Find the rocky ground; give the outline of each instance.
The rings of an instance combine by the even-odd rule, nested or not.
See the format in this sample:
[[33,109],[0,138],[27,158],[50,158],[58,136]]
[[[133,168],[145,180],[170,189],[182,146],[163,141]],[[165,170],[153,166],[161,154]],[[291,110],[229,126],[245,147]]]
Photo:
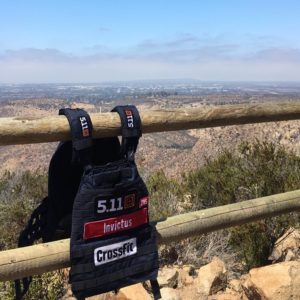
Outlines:
[[[163,300],[283,300],[300,299],[300,230],[290,228],[276,243],[270,258],[273,264],[259,268],[251,269],[248,274],[243,275],[239,278],[229,279],[226,265],[220,258],[214,257],[211,262],[197,269],[191,265],[183,266],[166,266],[159,270],[159,275],[158,279]],[[121,289],[117,295],[109,293],[91,297],[87,300],[152,300],[149,286],[146,284],[138,284]],[[74,299],[69,288],[63,299],[68,300]]]

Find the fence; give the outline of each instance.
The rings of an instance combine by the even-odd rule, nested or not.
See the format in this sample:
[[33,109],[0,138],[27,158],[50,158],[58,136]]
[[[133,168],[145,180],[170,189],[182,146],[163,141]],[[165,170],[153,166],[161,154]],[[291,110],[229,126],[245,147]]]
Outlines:
[[[192,212],[171,217],[156,224],[158,239],[158,243],[166,243],[195,235],[201,234],[232,226],[239,225],[289,212],[300,211],[300,190],[290,192],[208,209]],[[277,103],[273,104],[228,105],[224,106],[192,109],[177,109],[140,111],[144,133],[219,126],[300,119],[300,103]],[[0,252],[0,281],[12,280],[69,266],[69,239]],[[34,118],[0,118],[0,145],[48,142],[69,139],[69,126],[65,117],[58,116],[56,117]],[[117,135],[120,131],[120,119],[115,113],[104,113],[102,114],[91,114],[95,137],[103,137]]]

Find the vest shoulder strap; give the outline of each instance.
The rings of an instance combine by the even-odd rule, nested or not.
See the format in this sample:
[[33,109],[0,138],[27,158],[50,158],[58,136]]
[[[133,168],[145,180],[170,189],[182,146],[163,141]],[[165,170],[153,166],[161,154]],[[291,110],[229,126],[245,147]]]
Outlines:
[[119,114],[121,121],[121,127],[122,139],[121,152],[126,158],[130,160],[134,160],[134,155],[136,151],[138,145],[139,139],[142,135],[141,126],[141,121],[139,113],[137,108],[133,105],[127,105],[123,106],[117,106],[111,111]]
[[90,164],[91,160],[91,155],[90,151],[93,144],[92,135],[93,128],[91,120],[89,114],[85,111],[81,109],[76,108],[76,109],[67,108],[59,109],[59,115],[65,115],[67,118],[71,129],[72,143],[73,148],[74,152],[73,155],[73,159],[78,159],[82,165],[86,165]]

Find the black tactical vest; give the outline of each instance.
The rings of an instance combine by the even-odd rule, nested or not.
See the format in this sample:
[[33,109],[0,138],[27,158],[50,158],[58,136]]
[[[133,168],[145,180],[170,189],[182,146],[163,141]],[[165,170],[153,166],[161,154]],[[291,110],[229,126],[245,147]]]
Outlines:
[[[84,117],[89,121],[89,116],[81,109],[68,109],[60,111],[61,114],[70,112],[74,121],[73,141],[64,141],[59,144],[50,161],[48,173],[48,194],[34,210],[31,215],[25,227],[20,233],[18,240],[18,247],[23,247],[33,245],[35,241],[41,239],[46,242],[57,240],[70,237],[71,232],[73,203],[77,193],[83,173],[83,168],[84,162],[79,162],[78,158],[84,156],[84,152],[88,150],[88,155],[92,165],[104,165],[109,162],[116,161],[122,158],[120,151],[120,143],[117,137],[97,138],[90,141],[91,131],[87,134]],[[30,287],[31,277],[28,277],[21,280],[15,280],[15,300],[21,300]],[[80,145],[86,141],[93,146],[87,150]],[[77,122],[81,123],[76,131]]]
[[91,137],[92,131],[92,123],[85,111],[81,116],[69,109],[61,110],[60,113],[66,115],[70,124],[72,135],[73,148],[84,170],[73,206],[70,251],[71,262],[70,281],[74,295],[79,299],[114,290],[133,284],[150,280],[155,300],[160,298],[159,287],[156,280],[158,271],[158,256],[156,242],[156,233],[154,227],[149,224],[148,207],[149,198],[147,189],[139,174],[134,160],[134,156],[141,133],[141,124],[138,110],[133,106],[119,106],[114,109],[120,116],[122,127],[121,159],[113,161],[103,165],[93,165],[90,156],[90,151],[93,142]]

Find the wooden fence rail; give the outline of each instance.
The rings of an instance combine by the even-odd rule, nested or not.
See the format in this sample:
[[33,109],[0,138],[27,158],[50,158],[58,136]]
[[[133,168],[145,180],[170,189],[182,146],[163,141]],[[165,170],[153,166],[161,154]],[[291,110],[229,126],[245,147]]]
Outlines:
[[[166,243],[232,226],[239,225],[289,212],[300,211],[300,190],[284,193],[228,205],[188,213],[171,217],[156,224],[158,239],[158,243]],[[300,119],[300,102],[279,103],[213,106],[185,109],[173,109],[141,111],[142,131],[146,133],[221,126]],[[4,251],[0,252],[0,281],[12,280],[46,272],[69,266],[69,239]],[[59,141],[70,139],[70,132],[68,123],[66,118],[62,116],[39,118],[0,118],[0,145],[22,144]],[[114,136],[120,134],[120,123],[119,116],[115,113],[96,113],[91,115],[94,128],[94,137],[101,137]]]
[[[210,106],[205,107],[185,109],[165,109],[141,111],[142,129],[143,133],[181,130],[185,129],[200,128],[265,122],[300,119],[300,102],[287,102],[283,103],[248,104],[238,105]],[[54,117],[12,118],[0,118],[0,145],[21,144],[59,141],[70,139],[70,132],[67,120],[64,116],[52,116]],[[115,113],[95,113],[91,115],[94,128],[94,137],[101,137],[114,136],[120,134],[120,121],[119,116]]]
[[[165,243],[229,227],[243,224],[261,219],[278,215],[289,212],[300,211],[300,190],[250,200],[228,205],[216,207],[170,217],[163,221],[157,223],[158,244]],[[69,266],[69,239],[59,241],[4,251],[0,252],[0,281],[19,279],[25,276],[39,274]]]

